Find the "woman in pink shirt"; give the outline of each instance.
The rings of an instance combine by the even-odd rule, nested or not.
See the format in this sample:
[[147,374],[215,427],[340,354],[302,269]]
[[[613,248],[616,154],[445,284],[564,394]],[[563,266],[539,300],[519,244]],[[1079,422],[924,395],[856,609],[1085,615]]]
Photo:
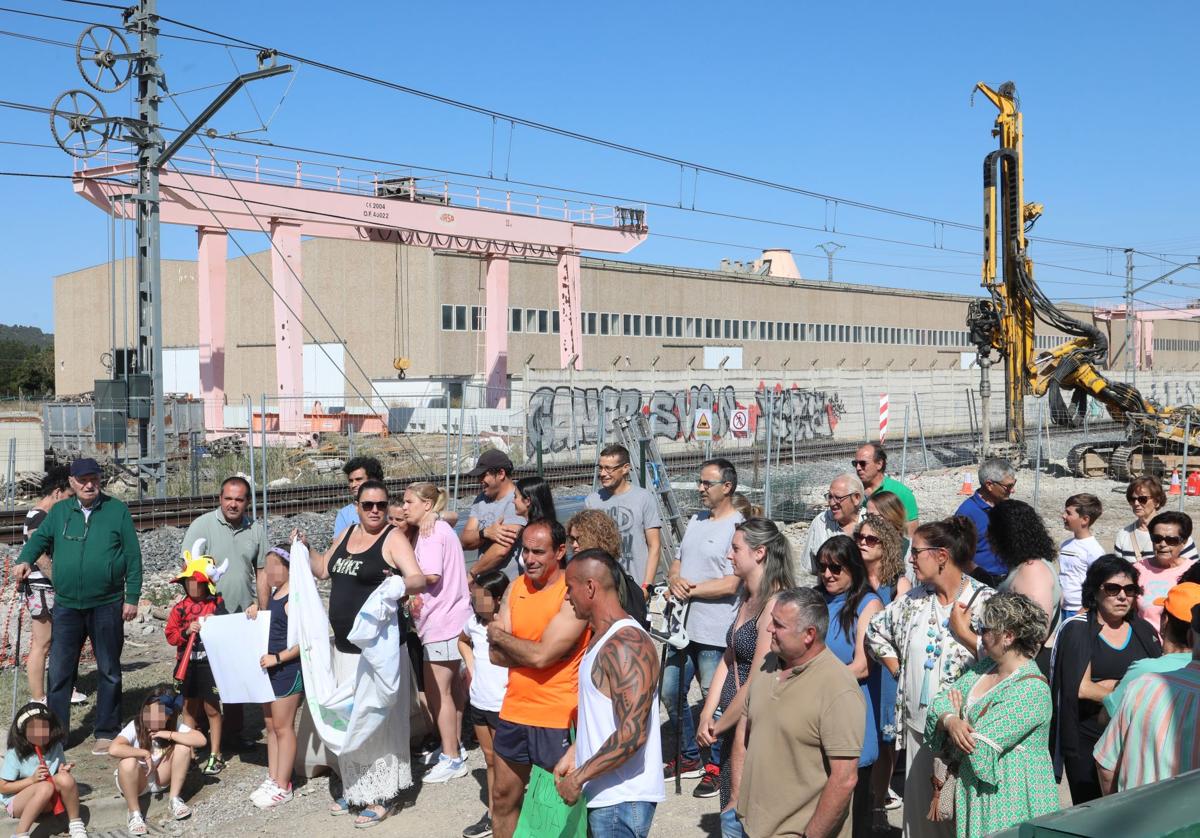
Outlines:
[[434,484],[425,482],[411,485],[404,492],[402,508],[408,536],[414,547],[417,561],[426,578],[426,590],[410,600],[410,609],[423,649],[423,664],[426,699],[441,738],[441,751],[438,761],[424,777],[424,783],[441,783],[466,776],[468,772],[464,756],[460,751],[459,735],[463,710],[461,690],[454,689],[462,659],[456,641],[473,612],[468,592],[464,555],[457,535],[445,521],[437,520],[428,536],[420,534],[420,521],[430,513],[440,513],[445,505],[444,491]]
[[1183,553],[1191,541],[1193,525],[1189,515],[1177,511],[1165,511],[1157,514],[1149,523],[1150,538],[1153,550],[1152,554],[1136,562],[1144,594],[1139,598],[1139,615],[1157,629],[1160,624],[1162,606],[1154,604],[1156,600],[1164,597],[1178,583],[1179,577],[1197,560],[1185,558]]

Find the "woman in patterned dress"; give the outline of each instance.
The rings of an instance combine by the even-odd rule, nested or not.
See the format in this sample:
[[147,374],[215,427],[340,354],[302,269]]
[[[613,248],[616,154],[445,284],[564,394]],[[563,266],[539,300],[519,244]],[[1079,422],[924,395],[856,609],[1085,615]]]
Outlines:
[[932,750],[960,759],[955,794],[955,821],[957,838],[979,838],[1058,810],[1060,803],[1047,741],[1052,712],[1050,688],[1035,659],[1042,645],[1047,617],[1041,607],[1023,594],[1005,591],[990,598],[984,607],[981,643],[986,655],[934,699],[926,718],[925,742]]
[[924,744],[925,716],[933,698],[975,662],[974,651],[960,644],[949,631],[949,614],[954,603],[967,604],[974,624],[979,625],[984,602],[994,591],[963,573],[973,558],[977,542],[974,524],[962,515],[945,520],[921,525],[913,535],[912,555],[918,585],[898,598],[872,619],[865,639],[871,654],[897,678],[897,738],[903,731],[907,770],[904,791],[904,838],[949,838],[953,833],[948,824],[929,822],[926,817],[932,794],[930,782],[934,753]]
[[745,838],[736,814],[737,793],[745,742],[744,712],[750,674],[760,667],[770,647],[770,634],[767,629],[776,594],[794,587],[791,550],[787,539],[772,521],[762,518],[752,518],[736,526],[730,550],[734,572],[740,581],[737,614],[726,635],[727,648],[714,673],[712,684],[721,683],[721,690],[711,689],[703,707],[697,733],[697,743],[708,748],[719,738],[721,759],[718,779],[707,769],[706,778],[719,787],[721,809],[720,820],[722,838]]

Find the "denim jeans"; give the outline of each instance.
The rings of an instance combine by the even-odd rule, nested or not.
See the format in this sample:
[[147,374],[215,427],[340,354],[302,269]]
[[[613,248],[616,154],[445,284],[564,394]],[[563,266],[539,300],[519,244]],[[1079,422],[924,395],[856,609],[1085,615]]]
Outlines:
[[[662,700],[666,707],[672,725],[680,738],[680,752],[684,760],[696,760],[700,758],[700,751],[695,738],[695,727],[694,710],[687,705],[687,692],[693,679],[698,675],[702,698],[706,697],[716,669],[724,652],[724,648],[691,642],[684,650],[673,650],[668,654],[662,680]],[[719,764],[719,744],[714,744],[707,762]],[[679,705],[678,692],[682,689],[684,712],[681,720],[676,718]]]
[[52,611],[52,637],[48,663],[47,705],[69,732],[71,697],[75,684],[79,660],[85,639],[90,637],[96,660],[98,678],[97,703],[94,731],[96,738],[115,738],[121,728],[120,716],[122,685],[120,660],[124,638],[124,622],[122,618],[122,602],[79,611],[56,603]]
[[646,838],[649,834],[657,803],[635,801],[621,803],[609,806],[588,809],[588,821],[590,838]]
[[746,834],[734,808],[720,813],[721,838],[746,838]]

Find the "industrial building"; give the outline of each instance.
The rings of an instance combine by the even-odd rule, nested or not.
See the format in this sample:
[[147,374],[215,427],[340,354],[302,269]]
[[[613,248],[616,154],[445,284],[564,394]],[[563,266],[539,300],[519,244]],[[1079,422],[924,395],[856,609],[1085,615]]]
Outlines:
[[[769,251],[757,263],[705,270],[586,258],[581,261],[581,382],[618,370],[904,370],[963,369],[975,358],[964,325],[971,296],[801,279],[787,251]],[[315,238],[302,240],[305,411],[317,400],[327,409],[359,403],[362,395],[402,396],[424,381],[485,380],[486,263],[476,255],[391,243]],[[56,392],[81,393],[122,365],[136,325],[133,265],[100,265],[55,277]],[[277,392],[270,250],[227,261],[224,387],[226,403]],[[513,257],[509,274],[507,367],[510,381],[519,381],[528,370],[561,368],[556,260]],[[166,392],[201,396],[198,263],[172,260],[163,262],[164,379]],[[1200,322],[1158,319],[1144,341],[1143,368],[1186,371],[1196,367]],[[1066,303],[1062,309],[1078,319],[1096,323],[1110,335],[1110,369],[1123,367],[1124,317]],[[1047,329],[1038,333],[1038,350],[1058,345],[1063,336]],[[396,359],[410,359],[405,381],[399,381]]]

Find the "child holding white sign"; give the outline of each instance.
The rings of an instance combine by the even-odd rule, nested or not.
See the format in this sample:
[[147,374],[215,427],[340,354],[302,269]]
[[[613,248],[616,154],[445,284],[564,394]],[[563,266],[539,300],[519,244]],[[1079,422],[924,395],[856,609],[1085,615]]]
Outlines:
[[[288,610],[290,567],[290,545],[282,544],[274,547],[267,553],[265,571],[268,586],[273,590],[268,601],[270,621],[267,651],[259,663],[268,673],[276,699],[262,706],[267,735],[268,776],[250,796],[251,801],[261,809],[271,809],[293,799],[291,776],[297,746],[294,722],[303,692],[299,645],[288,646]],[[246,610],[247,619],[255,619],[259,610],[255,604]]]

